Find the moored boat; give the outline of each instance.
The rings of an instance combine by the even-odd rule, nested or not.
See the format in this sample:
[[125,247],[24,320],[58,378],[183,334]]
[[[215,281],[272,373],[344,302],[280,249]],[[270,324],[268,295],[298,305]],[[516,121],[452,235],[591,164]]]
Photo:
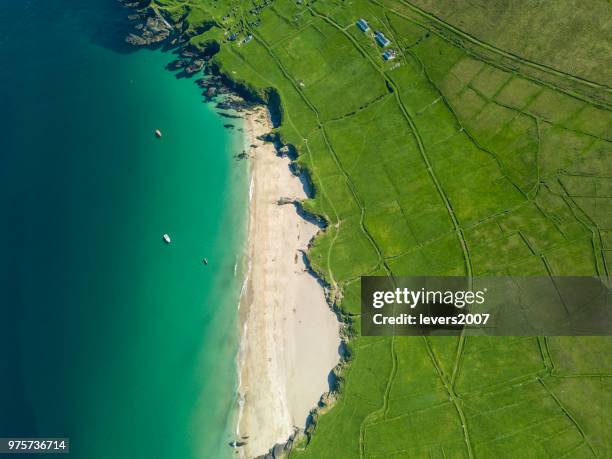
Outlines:
[[164,234],[163,237],[164,242],[167,242],[165,243],[170,244],[172,242],[170,236],[168,234]]

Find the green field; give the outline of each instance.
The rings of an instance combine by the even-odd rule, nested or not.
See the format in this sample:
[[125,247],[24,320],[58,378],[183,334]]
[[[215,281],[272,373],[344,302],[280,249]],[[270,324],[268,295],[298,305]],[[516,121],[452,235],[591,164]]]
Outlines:
[[[359,277],[365,275],[590,275],[608,278],[612,255],[612,92],[610,88],[610,18],[605,3],[549,2],[520,1],[504,10],[500,2],[477,1],[462,9],[457,6],[468,2],[383,0],[359,1],[242,1],[166,0],[157,2],[190,32],[206,21],[215,24],[207,32],[191,37],[194,44],[218,40],[222,50],[213,58],[221,72],[263,96],[273,87],[282,102],[281,139],[298,149],[297,163],[308,171],[316,191],[315,198],[304,203],[306,210],[324,217],[330,225],[316,239],[308,255],[314,269],[330,284],[338,307],[349,328],[348,361],[338,370],[340,398],[331,410],[323,407],[308,441],[293,450],[294,458],[381,458],[612,457],[612,339],[602,338],[368,338],[359,336]],[[385,62],[371,32],[381,30],[398,56]],[[365,34],[354,23],[362,16],[371,24]],[[494,28],[494,18],[502,17],[506,27]],[[563,27],[546,22],[544,18],[558,18]]]

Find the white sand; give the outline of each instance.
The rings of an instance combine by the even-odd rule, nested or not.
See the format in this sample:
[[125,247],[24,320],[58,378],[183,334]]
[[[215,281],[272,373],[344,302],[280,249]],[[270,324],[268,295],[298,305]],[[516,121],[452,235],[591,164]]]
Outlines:
[[277,205],[278,198],[285,197],[302,199],[306,197],[300,180],[289,171],[289,158],[278,156],[273,146],[256,139],[258,135],[270,132],[271,128],[266,109],[255,110],[245,121],[245,131],[251,138],[248,142],[258,146],[250,149],[252,197],[250,207],[249,242],[250,272],[241,304],[243,338],[240,359],[240,393],[245,401],[239,423],[239,435],[248,436],[247,445],[241,449],[243,456],[250,458],[267,452],[274,444],[285,442],[296,426],[303,429],[310,411],[315,406],[321,395],[329,390],[328,375],[339,359],[338,348],[340,343],[338,322],[325,300],[323,289],[312,275],[306,272],[301,253],[318,230],[316,226],[302,219],[292,204]]

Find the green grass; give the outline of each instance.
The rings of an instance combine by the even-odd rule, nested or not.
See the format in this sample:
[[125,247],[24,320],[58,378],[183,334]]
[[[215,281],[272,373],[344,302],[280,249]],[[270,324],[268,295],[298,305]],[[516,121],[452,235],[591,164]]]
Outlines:
[[522,57],[592,81],[611,86],[609,69],[611,64],[610,51],[612,44],[607,13],[610,5],[604,0],[595,0],[585,4],[575,0],[564,2],[552,2],[544,5],[533,0],[524,0],[512,2],[470,2],[466,0],[412,0],[412,4],[469,33],[478,39]]
[[[605,338],[370,338],[359,336],[359,276],[367,274],[423,275],[608,275],[612,260],[612,184],[610,96],[596,49],[609,50],[610,40],[595,38],[602,25],[601,1],[589,8],[575,4],[538,5],[525,0],[502,9],[501,2],[479,2],[481,9],[447,1],[372,0],[297,2],[290,1],[254,2],[165,0],[165,9],[186,11],[190,28],[203,21],[214,21],[214,28],[191,39],[200,44],[211,38],[223,43],[215,59],[220,71],[262,95],[273,87],[282,99],[282,122],[277,134],[298,149],[298,164],[308,170],[317,194],[303,206],[326,219],[330,226],[316,237],[308,255],[314,268],[332,287],[345,320],[351,324],[351,358],[340,374],[341,397],[334,407],[319,416],[309,442],[291,453],[293,458],[494,457],[610,457],[612,340]],[[367,18],[373,30],[383,30],[399,54],[396,60],[386,63],[376,42],[354,25],[359,16]],[[563,22],[564,36],[557,36],[543,18],[577,18],[573,26]],[[228,31],[256,37],[246,45],[223,40]],[[512,26],[492,28],[490,16]],[[540,26],[528,32],[529,18]],[[256,15],[249,11],[257,4],[263,7]],[[578,46],[588,39],[598,46]]]

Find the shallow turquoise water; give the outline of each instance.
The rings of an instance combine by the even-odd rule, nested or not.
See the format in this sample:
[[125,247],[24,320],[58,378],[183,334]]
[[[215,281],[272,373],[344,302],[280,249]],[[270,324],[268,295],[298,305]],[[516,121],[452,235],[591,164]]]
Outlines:
[[[163,68],[173,57],[160,51],[134,51],[122,45],[125,12],[112,0],[90,0],[86,2],[9,0],[0,4],[0,118],[3,133],[0,142],[0,233],[2,244],[0,271],[0,436],[70,436],[72,456],[78,458],[176,458],[229,456],[235,397],[236,310],[241,280],[234,268],[243,253],[247,194],[246,165],[232,157],[243,148],[241,133],[223,128],[227,120],[201,101],[199,88],[189,79],[178,79]],[[174,241],[169,247],[162,242],[162,233],[169,233]],[[157,127],[165,133],[161,141],[152,134]],[[203,256],[210,260],[208,267],[200,263]]]

